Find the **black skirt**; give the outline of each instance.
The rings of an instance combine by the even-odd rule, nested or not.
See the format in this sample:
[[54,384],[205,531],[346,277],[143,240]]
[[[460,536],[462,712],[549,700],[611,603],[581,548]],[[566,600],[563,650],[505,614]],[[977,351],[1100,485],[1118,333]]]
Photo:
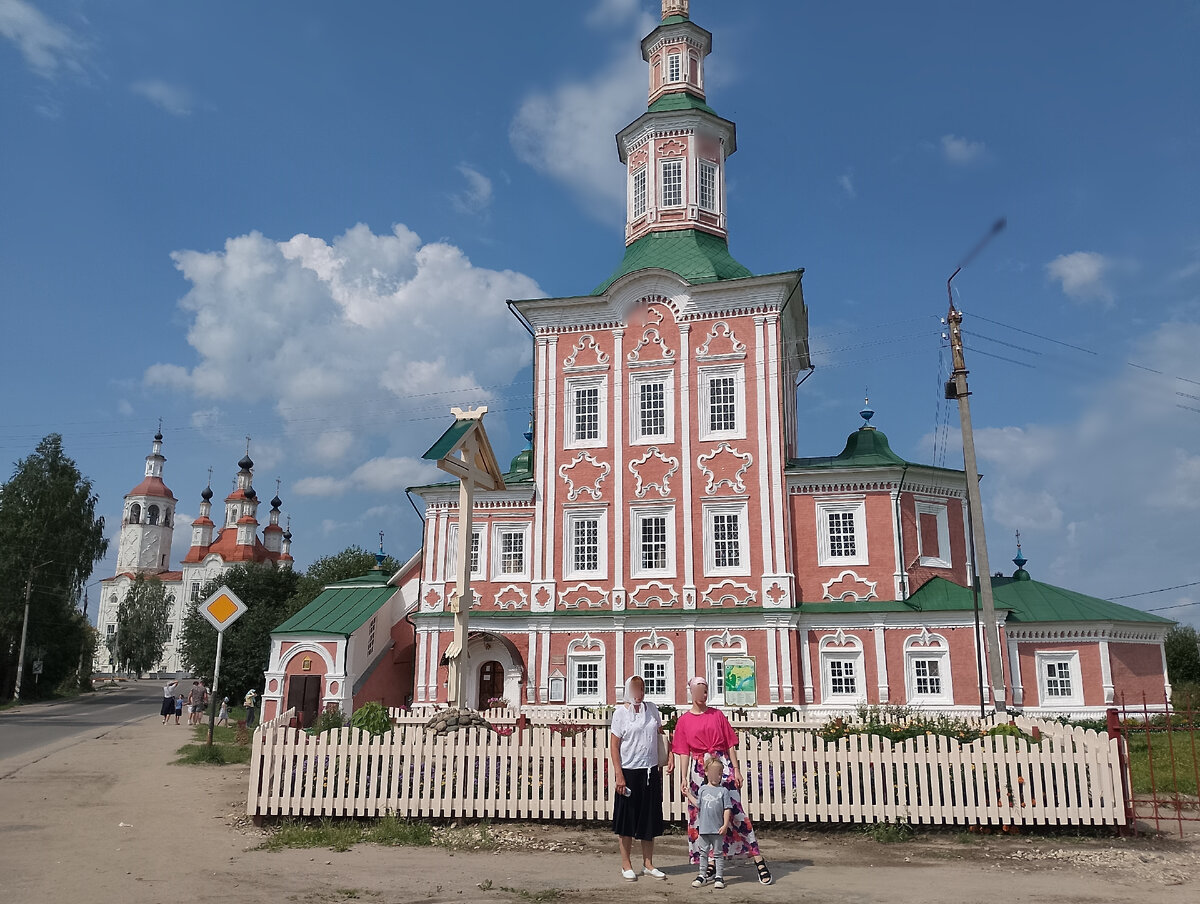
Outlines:
[[663,773],[661,767],[624,769],[625,783],[631,792],[629,796],[615,795],[613,830],[615,834],[640,840],[650,840],[664,833],[663,810]]
[[161,705],[160,714],[164,717],[175,714],[175,697],[164,697]]

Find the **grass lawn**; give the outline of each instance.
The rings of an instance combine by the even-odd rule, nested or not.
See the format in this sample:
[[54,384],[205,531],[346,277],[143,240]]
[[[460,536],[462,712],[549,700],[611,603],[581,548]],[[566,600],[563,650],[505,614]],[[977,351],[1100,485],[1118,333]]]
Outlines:
[[[1151,779],[1151,750],[1153,754],[1154,785],[1160,794],[1177,792],[1188,795],[1197,795],[1196,774],[1197,757],[1200,757],[1200,730],[1174,730],[1170,736],[1164,731],[1151,732],[1148,745],[1146,732],[1131,728],[1128,737],[1130,768],[1134,793],[1148,793],[1152,790]],[[1173,748],[1175,765],[1173,779],[1171,756]]]
[[214,725],[212,747],[207,744],[208,723],[206,717],[202,724],[192,727],[194,742],[183,746],[177,752],[179,756],[178,763],[200,765],[204,764],[219,765],[249,762],[251,750],[248,745],[237,744],[236,720],[244,717],[244,711],[241,707],[231,708],[230,717],[231,726]]

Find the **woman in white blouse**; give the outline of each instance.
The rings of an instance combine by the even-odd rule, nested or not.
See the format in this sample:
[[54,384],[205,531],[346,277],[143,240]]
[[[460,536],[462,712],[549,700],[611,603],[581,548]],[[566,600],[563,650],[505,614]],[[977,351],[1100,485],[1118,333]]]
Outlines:
[[[635,838],[641,842],[643,865],[640,875],[664,880],[667,876],[653,865],[654,839],[663,833],[663,768],[660,764],[659,737],[662,731],[661,716],[656,706],[644,699],[644,680],[635,674],[625,685],[625,702],[616,708],[611,727],[610,750],[615,786],[613,829],[619,838],[623,878],[632,881],[638,878],[631,861],[632,843]],[[672,773],[673,758],[667,758],[666,771]]]

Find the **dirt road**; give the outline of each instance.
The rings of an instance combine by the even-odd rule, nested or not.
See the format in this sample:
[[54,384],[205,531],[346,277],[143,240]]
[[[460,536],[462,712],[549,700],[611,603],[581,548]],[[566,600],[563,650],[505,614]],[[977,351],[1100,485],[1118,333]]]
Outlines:
[[243,817],[246,768],[172,766],[173,753],[186,739],[186,726],[163,725],[149,712],[147,718],[47,755],[34,753],[0,762],[0,898],[7,902],[78,901],[87,904],[153,904],[157,902],[333,902],[357,899],[384,902],[469,902],[578,901],[669,902],[726,897],[730,902],[839,901],[929,904],[970,901],[1003,888],[1005,901],[1194,903],[1200,871],[1200,844],[1149,840],[990,837],[968,840],[951,833],[926,834],[911,842],[883,846],[856,832],[761,831],[760,837],[777,879],[773,887],[759,887],[748,870],[735,871],[726,890],[692,890],[681,836],[663,838],[656,859],[670,880],[623,883],[607,829],[536,825],[494,827],[499,840],[477,851],[361,846],[344,853],[321,850],[256,851],[265,836]]

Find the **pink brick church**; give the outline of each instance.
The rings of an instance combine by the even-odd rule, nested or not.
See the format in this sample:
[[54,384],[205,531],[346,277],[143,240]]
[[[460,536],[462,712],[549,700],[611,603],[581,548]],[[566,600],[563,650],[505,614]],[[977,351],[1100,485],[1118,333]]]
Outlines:
[[[833,711],[878,701],[977,711],[981,694],[964,473],[908,461],[893,451],[867,410],[837,456],[804,458],[799,447],[795,385],[810,368],[801,269],[755,276],[732,257],[726,240],[726,166],[736,147],[735,126],[707,105],[704,68],[713,36],[690,20],[686,2],[666,0],[661,23],[640,44],[650,83],[647,111],[616,136],[627,173],[626,250],[616,270],[588,295],[514,302],[534,338],[534,421],[527,448],[513,458],[503,490],[477,494],[470,543],[457,535],[458,483],[412,488],[426,505],[422,550],[395,580],[390,612],[416,626],[404,683],[415,705],[445,702],[455,561],[461,550],[472,557],[469,706],[500,699],[527,707],[614,703],[630,674],[643,675],[651,700],[684,704],[688,675],[706,674],[720,704],[726,660],[753,660],[754,706]],[[1163,618],[1032,580],[1018,549],[1013,575],[994,580],[1008,703],[1029,712],[1096,713],[1121,694],[1161,698],[1166,689]]]

